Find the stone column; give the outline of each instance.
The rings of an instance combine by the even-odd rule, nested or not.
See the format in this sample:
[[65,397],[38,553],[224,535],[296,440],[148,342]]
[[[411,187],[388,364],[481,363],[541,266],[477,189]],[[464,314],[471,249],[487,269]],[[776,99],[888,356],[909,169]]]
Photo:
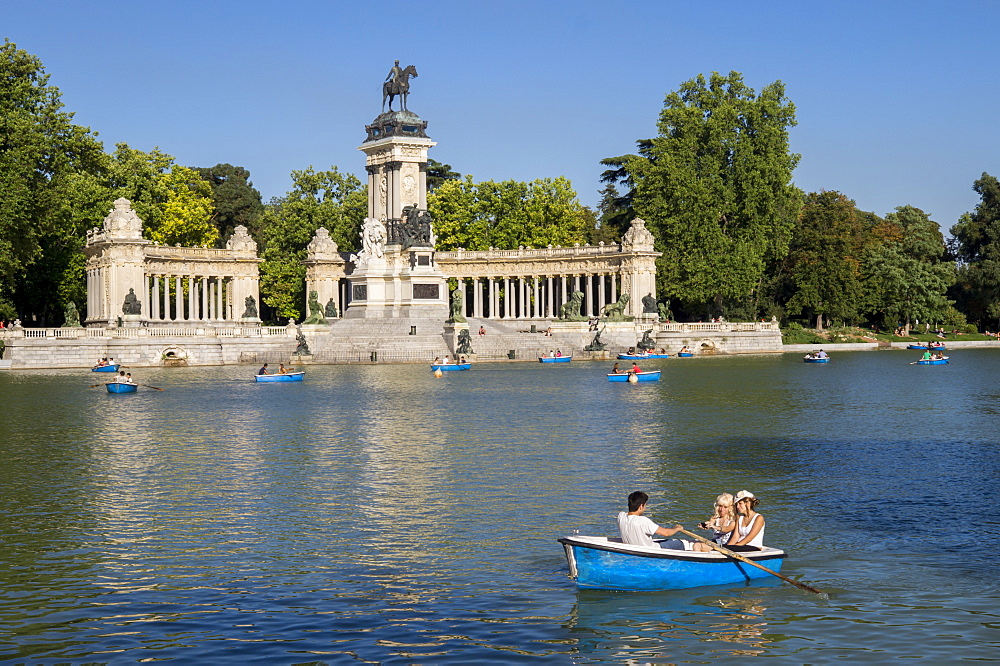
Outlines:
[[532,278],[533,282],[532,285],[533,291],[532,314],[532,318],[537,319],[539,318],[540,295],[540,285],[539,278],[537,275]]
[[586,306],[585,310],[587,314],[592,316],[594,307],[593,298],[593,293],[592,276],[588,274],[584,278],[586,282],[585,296],[586,300]]
[[495,291],[493,278],[487,278],[488,294],[488,314],[487,318],[492,319],[496,316],[494,293]]
[[160,281],[158,275],[154,275],[152,283],[152,296],[151,300],[152,308],[150,314],[150,318],[157,321],[160,317],[160,301],[159,297],[160,289]]
[[185,321],[190,321],[195,319],[195,297],[194,278],[188,275],[187,279],[188,293],[187,316],[185,317]]
[[427,208],[427,176],[426,172],[427,166],[427,162],[420,162],[419,167],[418,186],[417,190],[419,195],[419,208],[426,210]]
[[598,293],[598,301],[595,315],[599,315],[604,306],[608,303],[605,299],[605,284],[606,274],[599,274]]
[[547,318],[551,318],[551,314],[553,310],[553,277],[550,275],[545,278],[547,283],[546,292],[547,308],[544,316]]
[[503,294],[503,301],[502,318],[506,319],[511,318],[511,303],[515,300],[512,296],[510,285],[510,277],[504,277],[503,280],[504,285]]
[[200,278],[201,288],[201,296],[199,308],[199,320],[203,322],[207,320],[208,314],[208,286],[207,277],[203,276]]
[[221,276],[216,278],[215,305],[215,318],[220,321],[224,319],[224,314],[222,308],[222,282],[223,278]]
[[482,318],[482,284],[480,278],[477,277],[472,280],[473,288],[473,316],[477,318]]
[[[567,275],[561,275],[560,278],[561,288],[561,292],[559,296],[557,308],[568,301],[567,293]],[[554,311],[554,317],[556,314]]]
[[617,277],[615,273],[611,273],[611,292],[609,302],[614,302],[618,301],[616,280]]
[[175,314],[174,321],[182,321],[184,318],[184,310],[183,295],[182,278],[179,276],[175,276]]

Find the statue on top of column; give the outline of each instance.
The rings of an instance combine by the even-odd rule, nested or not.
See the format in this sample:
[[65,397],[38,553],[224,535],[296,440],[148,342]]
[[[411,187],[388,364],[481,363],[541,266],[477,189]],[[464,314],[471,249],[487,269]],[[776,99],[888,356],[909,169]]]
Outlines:
[[409,78],[418,76],[417,71],[413,65],[409,65],[403,69],[399,65],[399,60],[396,60],[388,75],[383,85],[383,101],[382,105],[384,113],[386,100],[387,98],[389,102],[389,111],[392,112],[392,102],[395,97],[400,97],[401,111],[408,111],[407,106],[407,100],[409,89]]

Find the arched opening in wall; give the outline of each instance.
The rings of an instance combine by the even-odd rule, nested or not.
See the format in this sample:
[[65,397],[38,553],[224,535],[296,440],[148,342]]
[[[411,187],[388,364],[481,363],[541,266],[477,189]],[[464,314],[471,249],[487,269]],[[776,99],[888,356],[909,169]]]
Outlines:
[[699,344],[699,348],[700,354],[705,354],[705,355],[718,353],[719,351],[714,341],[710,339],[703,339]]
[[164,366],[186,366],[188,363],[188,354],[182,347],[172,346],[161,351],[161,361]]

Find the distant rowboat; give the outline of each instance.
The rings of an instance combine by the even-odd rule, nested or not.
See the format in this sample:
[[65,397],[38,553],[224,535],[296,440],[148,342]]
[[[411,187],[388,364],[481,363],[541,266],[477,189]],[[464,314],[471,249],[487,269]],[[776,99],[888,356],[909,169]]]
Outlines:
[[279,374],[259,375],[255,375],[255,382],[261,383],[272,382],[288,382],[303,381],[304,375],[304,371],[298,371],[300,372],[295,372]]
[[108,393],[116,394],[131,393],[136,393],[139,385],[121,382],[108,382],[106,386]]
[[694,354],[691,352],[680,352],[676,355],[679,357],[693,357]]
[[[632,591],[652,591],[687,588],[700,586],[744,583],[752,579],[768,578],[770,574],[762,570],[717,552],[704,552],[662,549],[658,546],[635,546],[622,543],[620,539],[582,535],[560,538],[568,561],[570,574],[580,588]],[[776,572],[780,571],[786,553],[779,549],[765,547],[762,551],[739,554]]]
[[630,376],[634,376],[638,382],[646,382],[659,381],[661,374],[660,369],[655,371],[649,371],[634,373],[629,372],[619,373],[612,373],[607,375],[610,382],[628,382]]
[[807,357],[803,359],[805,363],[829,363],[829,357],[819,358],[809,358]]
[[430,368],[434,371],[438,370],[447,371],[452,371],[471,370],[471,363],[459,363],[457,364],[432,364]]
[[103,366],[96,366],[92,368],[92,372],[117,372],[121,364],[111,364]]
[[948,360],[946,359],[940,359],[918,360],[916,363],[920,365],[941,365],[948,364]]
[[933,346],[926,344],[909,344],[906,349],[921,350],[932,350],[937,349],[941,350],[946,349],[946,345],[942,344]]
[[539,362],[544,363],[566,363],[571,362],[573,356],[568,356],[546,357],[538,357]]
[[669,354],[654,354],[620,354],[616,357],[620,360],[633,360],[656,359],[670,358]]

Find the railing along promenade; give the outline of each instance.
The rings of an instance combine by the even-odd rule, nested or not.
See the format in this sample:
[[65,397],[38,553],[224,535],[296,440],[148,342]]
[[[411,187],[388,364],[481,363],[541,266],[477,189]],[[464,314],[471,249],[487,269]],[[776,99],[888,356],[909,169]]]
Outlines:
[[521,248],[510,250],[501,250],[471,251],[460,248],[450,251],[441,251],[436,253],[436,262],[446,262],[451,259],[458,260],[493,260],[505,258],[527,258],[578,257],[600,255],[620,254],[622,250],[621,246],[615,243],[607,244],[601,243],[597,245],[575,245],[571,247],[551,246],[544,248]]
[[26,338],[35,339],[44,338],[67,339],[110,338],[114,339],[176,337],[206,337],[249,338],[274,336],[295,337],[295,332],[284,326],[257,327],[253,326],[206,326],[202,327],[165,327],[107,328],[36,328],[6,329],[0,332],[0,338]]

